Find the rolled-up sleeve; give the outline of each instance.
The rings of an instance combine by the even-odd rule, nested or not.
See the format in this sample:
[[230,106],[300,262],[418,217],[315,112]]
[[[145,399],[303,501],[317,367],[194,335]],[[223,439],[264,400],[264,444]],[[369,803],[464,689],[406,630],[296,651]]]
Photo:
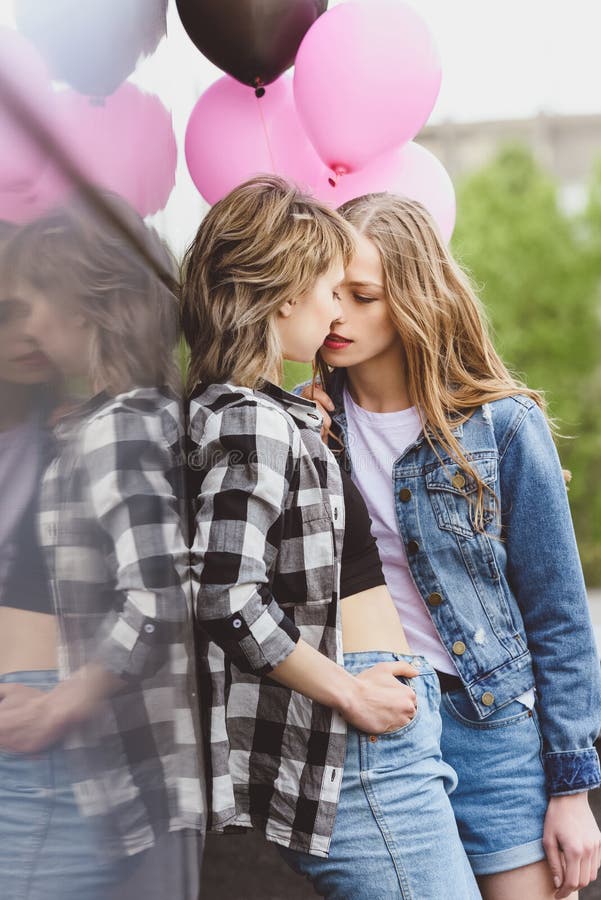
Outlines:
[[195,535],[192,547],[192,569],[195,586],[195,614],[205,631],[240,669],[255,674],[267,674],[287,658],[299,641],[300,631],[271,595],[270,578],[281,541],[285,505],[295,468],[295,451],[300,440],[296,430],[282,413],[266,404],[249,399],[194,419],[191,428],[192,449],[189,465],[198,486],[195,499]]
[[178,499],[173,488],[174,456],[163,429],[160,415],[144,415],[137,411],[117,406],[108,413],[88,423],[83,429],[82,450],[93,512],[106,541],[105,558],[113,579],[115,599],[112,610],[100,625],[98,641],[90,660],[125,680],[149,677],[168,659],[170,645],[178,638],[188,617],[188,605],[183,585],[189,563],[189,552],[183,537]]

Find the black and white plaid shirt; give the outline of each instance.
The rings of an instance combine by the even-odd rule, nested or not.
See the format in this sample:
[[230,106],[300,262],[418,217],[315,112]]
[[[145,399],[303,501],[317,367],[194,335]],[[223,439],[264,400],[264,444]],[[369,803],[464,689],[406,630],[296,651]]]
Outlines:
[[192,555],[196,615],[201,626],[199,676],[206,702],[211,829],[222,832],[229,826],[256,827],[278,844],[326,857],[336,814],[346,744],[346,724],[339,714],[269,679],[270,671],[289,656],[300,637],[332,660],[343,663],[338,595],[344,523],[344,507],[340,472],[334,457],[320,440],[321,417],[314,404],[269,384],[260,392],[221,383],[208,387],[191,401],[189,470],[195,505],[196,532]]
[[87,663],[97,663],[126,681],[126,688],[106,702],[101,712],[66,738],[66,755],[79,804],[83,814],[99,817],[109,854],[130,855],[152,845],[159,833],[186,828],[203,829],[205,820],[198,730],[190,698],[192,689],[189,554],[181,527],[184,444],[179,401],[146,387],[113,398],[101,394],[60,422],[56,429],[56,455],[47,470],[42,484],[39,531],[49,571],[60,635],[60,673],[63,679]]

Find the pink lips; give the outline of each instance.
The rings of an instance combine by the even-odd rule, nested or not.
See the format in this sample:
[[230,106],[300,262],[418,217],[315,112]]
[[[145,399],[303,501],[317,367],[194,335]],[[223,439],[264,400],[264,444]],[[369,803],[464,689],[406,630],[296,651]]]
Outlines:
[[17,358],[14,361],[19,364],[32,368],[46,368],[50,366],[50,361],[46,355],[38,350],[31,353]]
[[354,342],[334,333],[330,333],[323,343],[324,347],[331,350],[340,350],[349,346]]

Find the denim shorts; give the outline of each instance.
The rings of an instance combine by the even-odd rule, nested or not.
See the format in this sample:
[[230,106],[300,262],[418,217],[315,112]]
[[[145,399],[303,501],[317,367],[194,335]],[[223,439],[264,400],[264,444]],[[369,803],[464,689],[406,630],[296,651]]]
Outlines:
[[404,900],[470,900],[481,897],[460,839],[448,795],[457,783],[455,772],[442,758],[439,743],[441,724],[439,711],[440,689],[436,674],[425,658],[380,652],[345,654],[345,668],[355,674],[379,662],[403,659],[419,667],[420,674],[409,680],[417,695],[417,713],[411,722],[396,731],[381,735],[367,735],[349,726],[340,797],[328,859],[278,847],[283,858],[295,871],[308,877],[319,894],[332,900],[376,900],[400,898]]
[[465,691],[461,689],[443,693],[441,711],[443,725],[441,743],[443,757],[458,772],[458,785],[451,799],[462,841],[476,875],[494,874],[537,862],[545,858],[542,842],[544,819],[548,802],[542,756],[542,742],[536,709],[531,710],[517,700],[494,712],[484,720],[479,719]]
[[[33,755],[0,751],[0,899],[5,900],[106,900],[108,889],[121,881],[134,865],[130,860],[107,861],[99,854],[100,835],[90,820],[82,818],[77,807],[62,749],[57,747]],[[57,673],[52,671],[17,672],[0,676],[0,683],[19,683],[42,690],[50,690],[57,682]]]

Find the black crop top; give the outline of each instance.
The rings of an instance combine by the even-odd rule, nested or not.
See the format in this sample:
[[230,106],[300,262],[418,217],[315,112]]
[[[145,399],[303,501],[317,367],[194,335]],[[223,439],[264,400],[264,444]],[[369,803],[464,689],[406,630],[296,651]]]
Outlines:
[[38,543],[37,526],[37,508],[38,492],[36,492],[23,516],[21,523],[16,535],[16,554],[5,585],[2,588],[0,605],[30,611],[50,614],[54,613],[50,584],[43,555]]
[[32,439],[38,442],[39,450],[36,482],[11,539],[12,561],[4,575],[5,581],[0,586],[0,606],[4,606],[24,610],[49,614],[54,614],[52,596],[46,566],[42,551],[39,545],[37,530],[40,484],[43,470],[50,451],[49,437],[45,429],[40,426]]
[[371,532],[371,520],[363,497],[351,478],[345,471],[341,469],[345,507],[345,530],[341,562],[341,578],[340,595],[341,599],[368,589],[385,584],[380,557],[375,539]]

